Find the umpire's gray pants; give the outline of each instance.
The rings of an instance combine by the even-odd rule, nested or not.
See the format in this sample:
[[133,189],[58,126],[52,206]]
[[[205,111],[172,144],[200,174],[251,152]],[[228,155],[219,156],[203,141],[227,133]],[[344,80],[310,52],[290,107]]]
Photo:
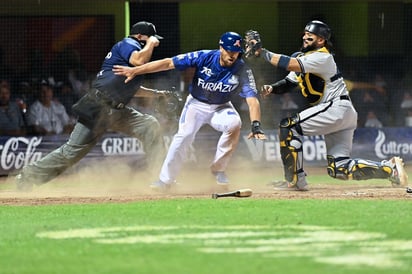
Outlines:
[[108,129],[123,133],[129,136],[137,138],[143,143],[147,161],[150,169],[158,169],[164,156],[165,150],[161,129],[157,119],[150,115],[143,114],[130,107],[126,107],[122,109],[115,109],[111,108],[105,113],[104,122],[99,126],[92,130],[80,123],[76,124],[67,142],[44,157],[37,161],[24,167],[21,172],[23,178],[37,184],[43,184],[53,179],[82,159],[97,143]]

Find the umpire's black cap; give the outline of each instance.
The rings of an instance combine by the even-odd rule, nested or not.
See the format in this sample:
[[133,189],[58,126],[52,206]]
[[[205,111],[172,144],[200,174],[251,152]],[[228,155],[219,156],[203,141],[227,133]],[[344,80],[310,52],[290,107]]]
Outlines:
[[131,35],[136,34],[138,34],[150,36],[154,36],[159,39],[163,39],[163,37],[158,35],[157,34],[155,26],[152,23],[144,21],[140,21],[133,25],[130,31],[130,33]]

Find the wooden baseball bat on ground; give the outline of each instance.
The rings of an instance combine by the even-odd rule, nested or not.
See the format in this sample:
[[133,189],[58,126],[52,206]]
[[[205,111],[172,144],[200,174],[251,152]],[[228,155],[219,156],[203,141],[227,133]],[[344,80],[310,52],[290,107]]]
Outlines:
[[223,197],[240,197],[238,198],[250,197],[252,194],[252,190],[250,189],[241,189],[235,191],[223,193],[214,193],[212,194],[212,198],[215,199]]

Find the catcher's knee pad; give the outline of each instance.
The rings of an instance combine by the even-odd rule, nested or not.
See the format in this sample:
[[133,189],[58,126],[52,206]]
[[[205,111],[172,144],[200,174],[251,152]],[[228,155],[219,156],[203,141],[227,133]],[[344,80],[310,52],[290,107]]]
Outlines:
[[335,158],[331,155],[327,155],[327,164],[328,162],[327,169],[328,175],[334,178],[344,180],[348,180],[349,178],[349,172],[347,168],[348,164],[349,160],[350,161],[349,157],[343,157]]
[[385,165],[381,163],[367,160],[357,159],[352,159],[348,164],[348,174],[349,178],[356,180],[365,180],[374,178],[381,179],[385,179],[389,177],[392,173],[392,167]]
[[298,179],[297,177],[298,169],[298,153],[302,151],[302,144],[301,140],[294,135],[294,130],[301,134],[301,129],[298,123],[299,119],[298,114],[293,117],[289,117],[282,120],[281,119],[279,132],[280,146],[281,157],[283,162],[285,179],[289,182],[293,182],[296,183]]

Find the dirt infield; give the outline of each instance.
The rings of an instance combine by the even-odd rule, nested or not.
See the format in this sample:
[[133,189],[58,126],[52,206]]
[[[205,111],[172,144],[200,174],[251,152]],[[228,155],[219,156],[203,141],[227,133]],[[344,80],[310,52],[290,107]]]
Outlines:
[[[142,171],[134,172],[124,167],[107,167],[104,171],[91,169],[68,175],[64,175],[45,185],[35,186],[32,192],[24,193],[16,191],[12,178],[1,178],[0,183],[0,205],[37,205],[60,204],[107,203],[122,203],[149,200],[184,198],[192,199],[201,198],[211,198],[211,193],[228,191],[226,189],[218,188],[208,170],[190,169],[182,171],[178,186],[170,193],[166,194],[153,192],[148,185],[152,179]],[[412,194],[406,193],[405,188],[393,188],[389,182],[385,180],[353,181],[344,181],[334,180],[326,176],[324,168],[306,168],[310,190],[306,192],[274,190],[273,186],[269,185],[270,181],[274,179],[281,179],[282,170],[278,169],[263,168],[258,170],[251,170],[247,172],[237,169],[228,170],[228,175],[231,180],[229,191],[244,188],[249,188],[253,190],[253,195],[249,198],[221,198],[225,199],[377,199],[412,200]]]

